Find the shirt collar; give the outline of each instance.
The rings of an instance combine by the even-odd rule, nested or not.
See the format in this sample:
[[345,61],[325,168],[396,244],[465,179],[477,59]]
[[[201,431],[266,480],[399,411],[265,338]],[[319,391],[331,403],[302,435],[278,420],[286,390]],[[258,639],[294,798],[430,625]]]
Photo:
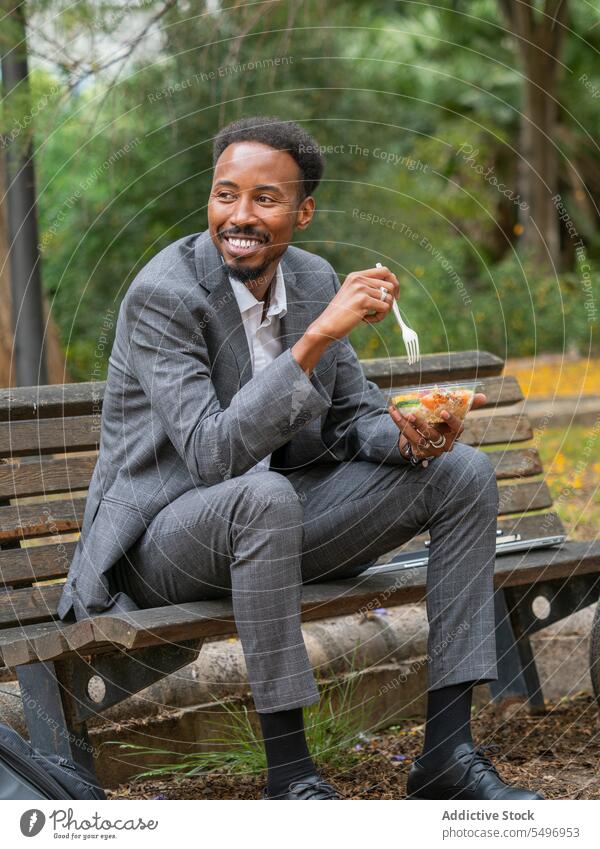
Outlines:
[[[271,289],[269,306],[266,315],[272,317],[277,315],[284,316],[287,311],[287,301],[285,285],[281,264],[278,264],[276,269],[275,280],[271,282],[270,289]],[[259,305],[263,308],[263,302],[256,299],[252,293],[244,283],[233,276],[229,275],[229,279],[241,313],[247,312]]]

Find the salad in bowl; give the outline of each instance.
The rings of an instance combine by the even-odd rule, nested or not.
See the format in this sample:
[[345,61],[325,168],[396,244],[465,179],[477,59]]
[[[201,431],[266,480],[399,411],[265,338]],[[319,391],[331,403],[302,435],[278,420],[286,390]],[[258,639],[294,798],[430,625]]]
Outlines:
[[444,423],[444,419],[441,415],[442,410],[446,410],[463,421],[472,406],[477,384],[476,380],[457,383],[440,383],[426,385],[413,390],[407,390],[391,396],[391,402],[404,416],[412,413],[429,425]]

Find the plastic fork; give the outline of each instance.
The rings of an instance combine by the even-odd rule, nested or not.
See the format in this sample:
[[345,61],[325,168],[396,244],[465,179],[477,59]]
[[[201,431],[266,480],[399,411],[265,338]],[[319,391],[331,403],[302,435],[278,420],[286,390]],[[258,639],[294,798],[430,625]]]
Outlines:
[[[401,329],[404,344],[407,352],[409,365],[417,363],[420,359],[420,351],[418,337],[417,333],[413,330],[403,321],[396,299],[394,298],[392,304],[392,308],[396,319]],[[379,268],[383,267],[381,263],[377,262],[375,267]]]

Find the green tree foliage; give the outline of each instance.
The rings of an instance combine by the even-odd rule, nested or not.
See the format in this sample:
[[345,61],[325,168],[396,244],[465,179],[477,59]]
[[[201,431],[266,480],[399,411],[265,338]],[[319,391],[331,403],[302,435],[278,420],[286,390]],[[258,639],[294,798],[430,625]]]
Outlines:
[[[560,190],[567,213],[561,234],[565,270],[552,274],[531,263],[520,247],[523,217],[518,194],[520,105],[523,81],[513,42],[496,1],[365,4],[347,1],[328,5],[326,22],[318,1],[237,5],[176,3],[161,18],[162,49],[151,56],[141,54],[109,88],[105,73],[73,86],[73,67],[56,71],[56,80],[38,72],[34,85],[41,90],[59,80],[64,97],[36,117],[36,137],[44,278],[74,373],[83,380],[94,373],[98,340],[136,272],[152,255],[174,239],[206,228],[206,203],[211,180],[213,134],[224,124],[243,115],[270,114],[301,122],[326,150],[326,172],[317,194],[318,211],[310,229],[295,242],[330,259],[340,276],[382,261],[392,268],[401,282],[401,310],[420,335],[424,352],[480,347],[506,356],[576,346],[582,353],[594,346],[590,304],[600,304],[595,265],[599,247],[596,203],[600,190],[597,157],[600,30],[576,7],[569,16],[560,83],[560,121],[554,142],[560,147]],[[356,330],[351,338],[362,356],[403,354],[401,337],[391,316],[381,324]],[[109,31],[123,7],[104,10],[104,30]],[[158,2],[145,4],[150,16],[165,6]],[[69,19],[70,34],[88,24]]]

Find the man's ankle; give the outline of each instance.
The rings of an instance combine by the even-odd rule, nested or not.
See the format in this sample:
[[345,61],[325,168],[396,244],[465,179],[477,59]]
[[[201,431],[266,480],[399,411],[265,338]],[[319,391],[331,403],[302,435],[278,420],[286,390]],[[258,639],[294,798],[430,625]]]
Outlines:
[[267,792],[270,798],[275,798],[288,792],[290,784],[318,772],[308,750],[304,731],[303,708],[297,708],[273,713],[259,713],[267,760]]
[[424,749],[418,758],[419,764],[424,768],[428,770],[434,771],[438,770],[451,759],[455,750],[460,744],[465,743],[474,747],[474,743],[470,732],[467,734],[455,737],[432,749]]
[[451,758],[456,747],[462,743],[473,745],[471,733],[471,712],[473,688],[473,682],[467,681],[428,691],[427,714],[423,752],[419,759],[419,763],[428,770],[436,770]]
[[308,762],[304,766],[300,763],[293,765],[287,770],[268,770],[267,786],[266,788],[269,798],[274,799],[283,796],[289,792],[290,786],[307,778],[318,773],[312,759],[308,758]]

